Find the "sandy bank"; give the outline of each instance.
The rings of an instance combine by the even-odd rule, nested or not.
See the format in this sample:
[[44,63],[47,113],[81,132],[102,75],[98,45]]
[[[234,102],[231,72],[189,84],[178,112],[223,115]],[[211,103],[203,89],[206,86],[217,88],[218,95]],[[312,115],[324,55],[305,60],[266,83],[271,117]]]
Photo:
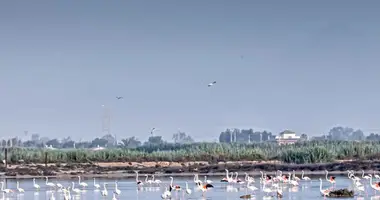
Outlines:
[[261,170],[269,173],[273,173],[277,170],[286,171],[295,171],[299,173],[302,169],[307,174],[315,175],[324,174],[325,169],[329,171],[333,174],[344,174],[348,170],[352,170],[359,171],[363,170],[368,171],[376,171],[380,170],[380,161],[355,161],[348,160],[344,161],[338,161],[331,163],[309,164],[288,164],[277,161],[263,162],[252,161],[230,162],[221,162],[214,165],[204,161],[194,162],[143,162],[139,163],[135,162],[116,162],[83,164],[55,164],[51,163],[46,166],[42,164],[9,165],[7,169],[3,166],[0,167],[3,176],[11,177],[24,178],[39,176],[46,176],[69,177],[80,175],[82,176],[101,177],[130,177],[135,176],[136,169],[141,174],[155,174],[158,176],[191,176],[195,173],[209,175],[216,175],[221,176],[225,174],[225,169],[241,172],[248,172],[253,175],[259,175]]

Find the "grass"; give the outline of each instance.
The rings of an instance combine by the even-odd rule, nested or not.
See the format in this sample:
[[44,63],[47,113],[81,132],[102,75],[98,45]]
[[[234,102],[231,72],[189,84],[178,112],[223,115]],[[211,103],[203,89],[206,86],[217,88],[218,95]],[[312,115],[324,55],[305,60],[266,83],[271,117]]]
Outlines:
[[[93,151],[86,149],[58,150],[53,150],[30,148],[8,148],[8,163],[18,163],[21,159],[26,163],[45,163],[45,154],[47,151],[47,158],[49,163],[75,163],[98,162],[132,162],[155,161],[183,162],[188,161],[208,161],[214,163],[221,161],[235,161],[254,160],[259,161],[278,160],[287,163],[305,164],[310,163],[321,163],[330,162],[335,160],[356,159],[376,159],[380,153],[380,142],[359,142],[337,141],[312,141],[299,143],[292,145],[279,145],[272,143],[239,144],[201,143],[188,144],[182,145],[169,143],[156,146],[142,146],[135,149],[119,148],[108,149],[101,151]],[[4,160],[4,149],[0,154],[0,158]]]

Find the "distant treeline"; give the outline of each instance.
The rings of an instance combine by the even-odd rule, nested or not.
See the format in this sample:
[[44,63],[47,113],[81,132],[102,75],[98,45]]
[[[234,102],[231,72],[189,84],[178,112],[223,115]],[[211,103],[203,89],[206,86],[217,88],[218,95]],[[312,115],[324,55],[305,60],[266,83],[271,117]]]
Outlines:
[[[265,143],[245,144],[205,143],[181,144],[166,143],[157,145],[147,144],[134,148],[114,148],[97,151],[85,149],[57,150],[53,150],[33,148],[9,148],[8,153],[8,162],[13,163],[23,162],[28,163],[43,163],[45,160],[45,152],[48,152],[48,163],[77,163],[100,162],[132,162],[155,161],[183,162],[192,161],[207,161],[211,163],[215,163],[223,161],[270,161],[275,160],[282,161],[286,163],[295,163],[299,164],[308,163],[324,163],[336,160],[359,159],[365,160],[370,159],[377,159],[380,154],[380,142],[329,141],[307,141],[297,143],[293,145],[279,145],[267,142]],[[0,155],[1,159],[4,159],[4,150]]]

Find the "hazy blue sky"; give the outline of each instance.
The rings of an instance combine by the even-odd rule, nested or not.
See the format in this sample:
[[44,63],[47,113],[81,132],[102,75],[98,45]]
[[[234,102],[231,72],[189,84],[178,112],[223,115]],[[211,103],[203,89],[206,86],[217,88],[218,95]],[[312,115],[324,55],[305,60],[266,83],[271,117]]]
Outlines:
[[[178,128],[193,135],[197,140],[217,138],[220,132],[228,127],[267,129],[276,133],[286,128],[313,135],[328,131],[332,126],[339,124],[367,130],[380,128],[380,96],[379,92],[380,58],[380,1],[335,0],[305,1],[207,0],[182,1],[174,0],[152,1],[104,1],[98,0],[78,1],[74,0],[58,1],[14,1],[0,2],[0,132],[2,137],[13,136],[27,130],[46,136],[59,137],[66,135],[86,139],[101,135],[102,103],[112,108],[112,132],[120,137],[135,136],[141,139],[146,139],[152,127],[157,127],[167,140]],[[208,88],[207,83],[217,80],[215,87]],[[114,98],[120,95],[126,98],[121,102]]]

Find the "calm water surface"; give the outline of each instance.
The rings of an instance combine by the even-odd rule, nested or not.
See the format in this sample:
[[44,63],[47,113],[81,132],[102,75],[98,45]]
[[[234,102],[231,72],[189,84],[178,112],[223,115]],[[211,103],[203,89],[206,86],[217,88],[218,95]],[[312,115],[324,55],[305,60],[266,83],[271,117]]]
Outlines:
[[[213,182],[214,188],[206,192],[203,198],[202,193],[195,188],[195,184],[192,177],[174,177],[174,184],[185,188],[186,180],[193,194],[188,195],[183,192],[172,191],[172,199],[176,199],[180,200],[185,199],[202,199],[225,200],[240,199],[239,196],[247,194],[252,194],[254,193],[245,189],[246,184],[242,185],[224,183],[220,183],[221,177],[209,177]],[[39,192],[35,191],[32,179],[19,179],[20,187],[25,190],[25,194],[19,194],[16,189],[16,179],[7,179],[5,188],[13,189],[16,192],[3,195],[0,199],[14,199],[37,200],[49,200],[52,192],[56,200],[64,200],[62,191],[51,191],[45,184],[45,178],[36,179],[36,183],[42,187]],[[127,179],[118,179],[118,187],[122,192],[116,199],[131,200],[148,200],[161,199],[161,195],[170,182],[169,177],[156,177],[163,182],[160,187],[153,185],[145,185],[139,190],[137,190],[135,179],[131,178]],[[284,184],[283,189],[283,200],[304,200],[325,199],[320,195],[319,186],[319,176],[312,178],[311,182],[300,181],[300,186],[296,187],[292,187]],[[114,184],[116,179],[96,179],[96,182],[103,187],[103,183],[107,183],[108,197],[101,196],[101,192],[93,189],[93,179],[86,178],[81,182],[86,182],[89,187],[78,195],[72,193],[72,199],[91,200],[97,200],[112,199],[112,193],[114,190]],[[357,193],[355,199],[359,200],[376,199],[380,200],[380,191],[376,196],[373,190],[366,181],[362,181],[366,186],[366,190],[368,197],[364,192],[361,196]],[[253,199],[277,199],[277,197],[269,197],[264,194],[260,185],[258,176],[255,177],[256,183],[254,185],[260,189],[255,192]],[[351,181],[346,177],[340,175],[337,180],[336,188],[352,188]],[[75,182],[75,187],[78,187],[78,179],[57,179],[51,178],[49,182],[57,183],[57,181],[64,186],[70,186],[71,182]],[[323,189],[332,186],[323,177]]]

